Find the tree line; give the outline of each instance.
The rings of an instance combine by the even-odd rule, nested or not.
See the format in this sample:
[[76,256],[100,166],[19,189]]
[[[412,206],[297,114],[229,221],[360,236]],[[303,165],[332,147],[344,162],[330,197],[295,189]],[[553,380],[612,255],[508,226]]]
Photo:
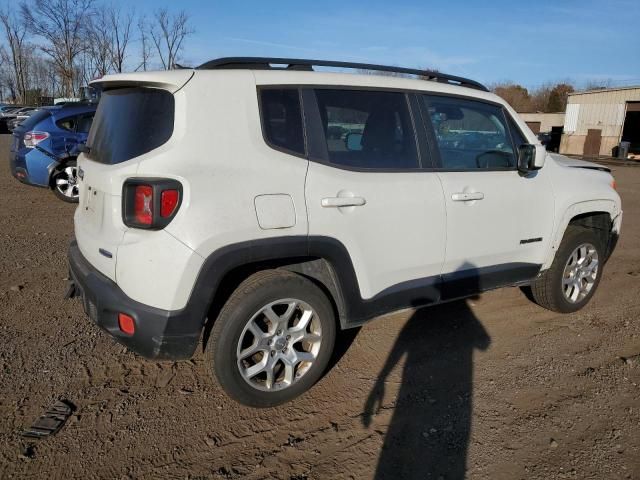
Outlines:
[[[519,113],[529,113],[534,112],[553,113],[565,111],[569,94],[578,90],[571,81],[555,83],[548,83],[530,90],[521,85],[511,82],[502,82],[489,85],[491,91],[501,97]],[[415,76],[402,73],[359,69],[358,73],[365,74],[412,78]],[[604,89],[610,87],[610,81],[592,81],[587,83],[582,90]],[[425,67],[423,70],[436,76],[440,73],[438,69],[433,67]],[[427,80],[430,75],[418,76]]]
[[81,88],[94,79],[110,73],[121,73],[127,71],[145,71],[149,69],[172,69],[179,61],[185,40],[194,33],[189,16],[185,11],[171,12],[164,8],[157,9],[151,15],[137,14],[133,8],[124,8],[94,0],[22,0],[0,10],[0,32],[2,39],[0,46],[0,100],[26,104],[36,104],[43,98],[79,96]]
[[[518,84],[510,82],[497,83],[490,86],[490,90],[502,98],[514,108],[517,112],[522,113],[541,112],[546,113],[565,112],[569,94],[578,90],[570,80],[564,82],[546,84],[530,90]],[[602,81],[593,81],[587,82],[581,90],[593,90],[609,88],[611,85],[611,81],[606,80]]]
[[491,85],[490,88],[493,92],[504,99],[508,103],[519,113],[540,112],[550,113],[555,112],[565,112],[567,101],[569,94],[575,91],[574,86],[568,83],[548,84],[534,89],[530,91],[526,88],[518,84],[507,82]]

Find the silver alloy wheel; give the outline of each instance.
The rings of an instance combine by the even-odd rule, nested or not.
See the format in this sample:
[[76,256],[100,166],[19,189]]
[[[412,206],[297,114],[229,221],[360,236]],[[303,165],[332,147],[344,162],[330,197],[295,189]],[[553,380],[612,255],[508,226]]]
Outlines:
[[592,289],[598,274],[599,262],[598,254],[595,246],[589,243],[585,243],[578,246],[572,253],[566,263],[563,274],[562,283],[563,293],[566,299],[571,303],[577,303],[584,299]]
[[241,333],[237,347],[237,365],[244,380],[254,388],[264,391],[275,391],[284,389],[292,385],[307,373],[318,356],[322,339],[322,334],[320,321],[313,309],[306,303],[296,299],[282,299],[270,303],[259,310],[249,321]]
[[55,180],[55,188],[63,195],[70,198],[77,198],[79,193],[77,182],[77,166],[67,166],[56,175]]

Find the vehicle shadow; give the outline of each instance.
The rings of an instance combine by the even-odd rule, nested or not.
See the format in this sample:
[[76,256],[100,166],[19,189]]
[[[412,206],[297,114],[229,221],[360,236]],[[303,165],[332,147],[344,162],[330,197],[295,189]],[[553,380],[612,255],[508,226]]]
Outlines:
[[[403,327],[365,404],[363,419],[364,426],[369,428],[375,415],[382,409],[393,408],[393,414],[386,432],[375,475],[375,479],[464,479],[466,470],[466,463],[472,416],[473,354],[475,349],[486,350],[490,343],[490,337],[469,307],[467,299],[416,311]],[[385,386],[393,369],[404,356],[405,361],[402,372],[400,387],[395,403],[390,405],[390,399],[385,398]],[[466,282],[465,287],[472,287]]]

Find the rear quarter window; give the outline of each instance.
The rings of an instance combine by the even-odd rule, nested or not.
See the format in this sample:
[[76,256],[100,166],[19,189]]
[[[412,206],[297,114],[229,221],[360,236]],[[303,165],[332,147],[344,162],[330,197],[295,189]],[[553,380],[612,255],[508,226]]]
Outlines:
[[57,120],[56,125],[60,128],[71,132],[75,131],[76,126],[77,116],[72,116]]
[[90,148],[89,158],[105,164],[117,164],[150,152],[167,142],[173,134],[175,109],[174,97],[170,92],[159,89],[140,87],[109,90],[103,92],[91,127],[87,144]]
[[296,88],[264,88],[260,92],[262,124],[265,139],[271,147],[300,155],[305,155],[305,143],[299,93]]

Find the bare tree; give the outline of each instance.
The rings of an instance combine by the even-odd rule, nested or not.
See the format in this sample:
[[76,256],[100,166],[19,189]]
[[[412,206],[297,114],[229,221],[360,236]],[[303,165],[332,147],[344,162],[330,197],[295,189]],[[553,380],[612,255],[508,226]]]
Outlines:
[[112,60],[112,65],[115,72],[120,73],[124,72],[124,67],[127,54],[127,49],[130,42],[131,31],[134,15],[132,11],[122,12],[119,8],[111,6],[107,11],[112,34],[112,46],[111,50]]
[[148,27],[146,19],[143,15],[138,20],[137,24],[140,35],[141,49],[140,48],[141,61],[135,69],[135,71],[144,70],[142,71],[147,71],[149,61],[152,56],[152,48],[149,37],[148,31]]
[[593,90],[601,90],[606,89],[612,87],[613,83],[612,79],[603,79],[596,80],[589,80],[585,82],[582,90],[586,91]]
[[12,83],[18,97],[18,101],[24,101],[27,89],[27,73],[28,65],[27,44],[26,40],[27,32],[27,27],[24,21],[14,15],[8,10],[0,12],[0,21],[4,29],[9,51],[3,50],[4,62],[12,66],[11,72],[13,77]]
[[62,80],[63,94],[67,96],[75,93],[77,71],[75,63],[77,57],[86,47],[85,35],[87,25],[92,13],[94,0],[32,0],[31,3],[22,2],[21,11],[24,21],[30,28],[32,32],[44,40],[44,44],[39,47],[51,58]]
[[16,96],[16,92],[13,75],[13,70],[11,64],[10,56],[5,47],[0,45],[0,101],[5,101],[5,92],[8,92],[8,98],[15,100]]
[[36,55],[35,49],[33,52],[33,58],[29,61],[30,66],[29,73],[30,78],[29,82],[35,89],[40,91],[42,96],[55,96],[58,92],[58,83],[54,65],[52,61],[42,56]]
[[194,33],[189,24],[189,18],[185,11],[181,11],[174,15],[170,15],[166,9],[158,9],[154,15],[154,24],[150,29],[150,34],[163,67],[167,71],[175,66],[185,38]]
[[76,81],[82,85],[86,85],[92,80],[96,78],[96,68],[93,56],[88,48],[86,49],[78,55],[75,63],[76,73]]
[[91,18],[90,22],[87,26],[86,45],[86,50],[89,54],[90,67],[88,71],[91,79],[104,76],[108,73],[112,66],[114,37],[112,29],[111,18],[110,13],[105,8],[100,8]]

